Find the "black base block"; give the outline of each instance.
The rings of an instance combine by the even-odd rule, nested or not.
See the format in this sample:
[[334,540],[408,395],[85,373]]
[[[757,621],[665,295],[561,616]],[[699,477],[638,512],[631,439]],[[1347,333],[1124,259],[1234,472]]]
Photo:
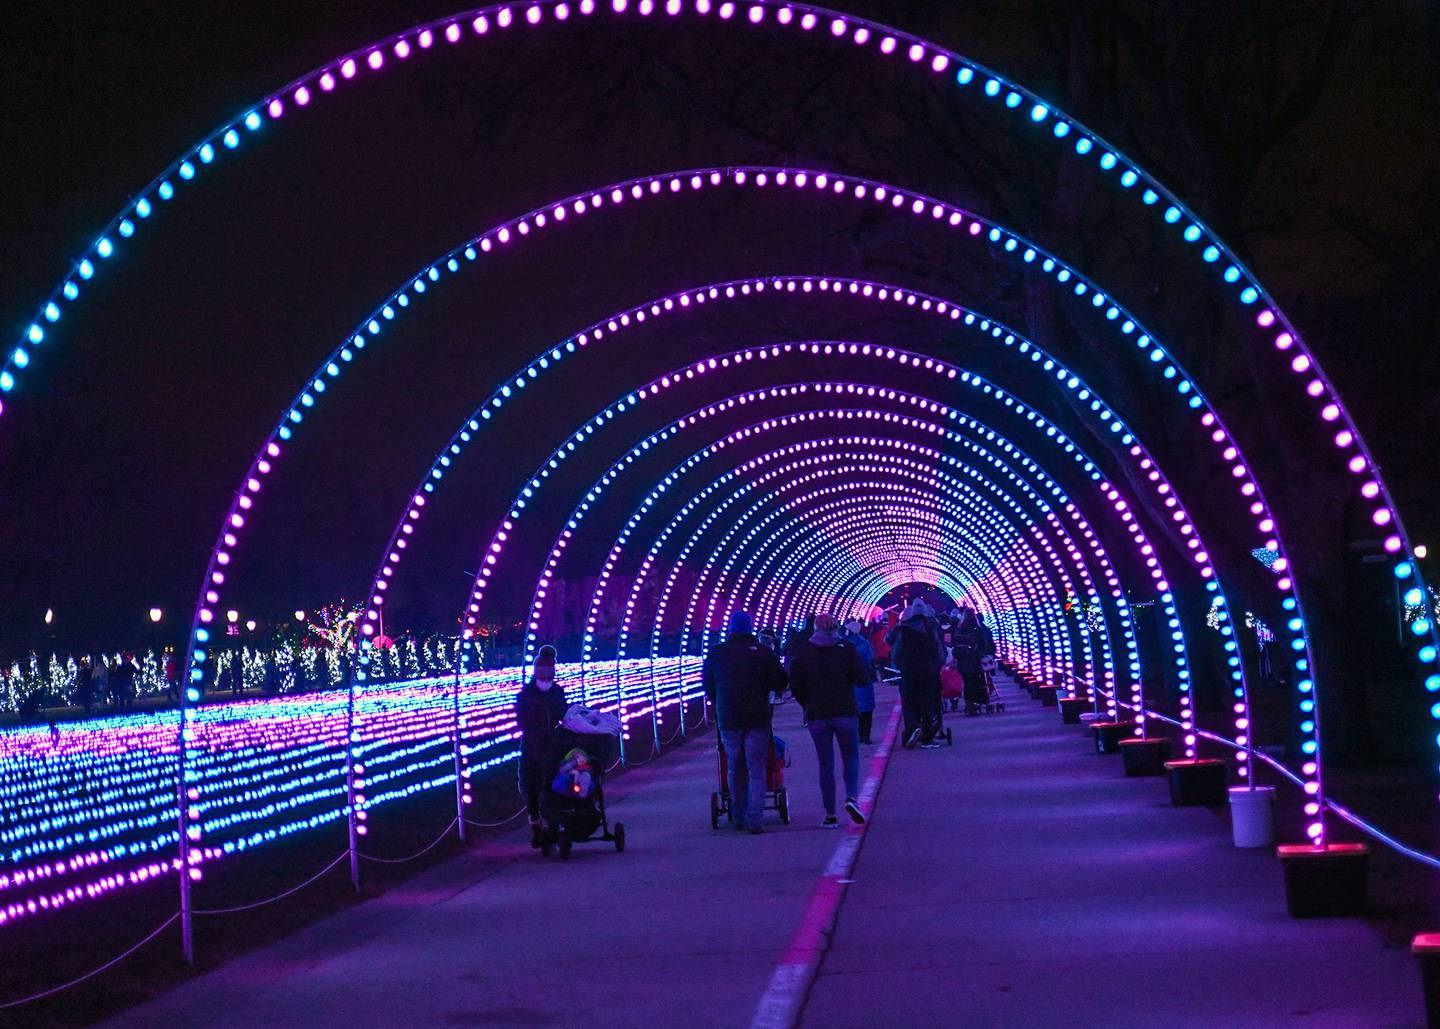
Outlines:
[[1191,759],[1166,762],[1164,768],[1168,771],[1172,804],[1176,806],[1211,806],[1225,804],[1228,799],[1227,769],[1225,763],[1218,759]]
[[1170,755],[1170,743],[1168,739],[1161,737],[1142,739],[1127,739],[1120,741],[1119,748],[1124,760],[1124,772],[1127,777],[1158,776],[1166,773],[1165,765]]
[[1287,908],[1292,917],[1349,917],[1365,915],[1368,905],[1368,846],[1356,843],[1335,843],[1320,847],[1307,845],[1281,846],[1276,849],[1284,871]]

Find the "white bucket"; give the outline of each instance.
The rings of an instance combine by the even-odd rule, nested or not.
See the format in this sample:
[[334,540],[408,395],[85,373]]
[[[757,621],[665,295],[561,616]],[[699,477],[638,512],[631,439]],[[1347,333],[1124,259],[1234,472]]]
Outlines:
[[1229,797],[1234,845],[1238,848],[1256,848],[1270,846],[1274,841],[1274,819],[1273,814],[1274,786],[1250,787],[1230,787]]

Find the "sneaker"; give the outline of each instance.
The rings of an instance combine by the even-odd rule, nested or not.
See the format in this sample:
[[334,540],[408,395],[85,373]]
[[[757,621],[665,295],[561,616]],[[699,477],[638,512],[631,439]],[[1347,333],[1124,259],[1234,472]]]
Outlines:
[[845,801],[845,809],[851,820],[858,825],[864,825],[866,820],[860,809],[857,800],[850,798]]
[[904,745],[906,749],[913,749],[916,745],[920,738],[921,730],[918,728],[913,730],[906,740]]
[[825,817],[821,824],[822,829],[838,829],[839,825],[837,818],[833,814]]
[[752,835],[758,835],[764,832],[763,828],[760,826],[754,826],[746,830],[747,834]]
[[921,749],[939,749],[943,746],[938,742],[934,740],[920,744]]

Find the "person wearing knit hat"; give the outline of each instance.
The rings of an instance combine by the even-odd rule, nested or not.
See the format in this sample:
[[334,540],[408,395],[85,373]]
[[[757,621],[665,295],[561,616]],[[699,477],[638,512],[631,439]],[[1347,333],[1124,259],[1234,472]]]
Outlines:
[[855,618],[845,623],[844,640],[853,646],[868,670],[865,683],[854,687],[860,743],[864,745],[872,744],[871,733],[876,702],[874,665],[875,655],[874,647],[865,635],[862,623]]
[[522,736],[519,776],[520,791],[525,798],[532,836],[532,847],[540,844],[540,797],[545,786],[544,761],[547,746],[555,727],[565,715],[567,707],[564,691],[555,681],[557,655],[554,646],[546,645],[540,648],[535,659],[532,677],[524,684],[516,699],[515,717]]
[[927,617],[928,604],[918,597],[906,608],[899,622],[886,636],[894,649],[891,660],[901,673],[900,692],[904,717],[903,747],[913,749],[917,744],[928,749],[934,747],[933,739],[939,727],[941,695],[940,678],[943,645],[940,638],[939,628],[932,615]]
[[727,640],[712,649],[703,665],[702,682],[707,698],[714,705],[721,744],[725,752],[732,816],[736,829],[759,835],[765,802],[766,762],[770,741],[770,695],[784,693],[788,677],[775,654],[758,640],[748,613],[736,610],[729,618]]

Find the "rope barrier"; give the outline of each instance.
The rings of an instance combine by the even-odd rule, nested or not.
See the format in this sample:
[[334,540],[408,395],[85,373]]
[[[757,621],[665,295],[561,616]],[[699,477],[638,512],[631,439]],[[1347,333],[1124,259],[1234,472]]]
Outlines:
[[343,852],[313,876],[301,883],[275,896],[264,900],[228,908],[208,909],[195,909],[193,913],[197,915],[217,915],[237,913],[259,908],[290,896],[315,882],[348,857],[348,850]]
[[481,822],[468,818],[465,819],[465,824],[480,828],[492,828],[504,825],[514,820],[526,812],[526,806],[521,806],[516,812],[501,821],[493,822]]
[[453,817],[434,841],[414,854],[407,857],[392,859],[382,858],[360,853],[359,857],[363,860],[381,864],[396,865],[405,863],[417,859],[435,848],[448,836],[450,830],[456,826],[458,819]]
[[173,923],[180,918],[178,910],[144,938],[124,952],[93,970],[65,983],[23,998],[0,1003],[0,1011],[17,1007],[37,1001],[61,992],[84,982],[106,971],[134,953],[150,942]]
[[[1358,830],[1401,855],[1436,869],[1440,869],[1440,858],[1402,843],[1340,803],[1328,798],[1325,805],[1327,809]],[[1303,788],[1303,780],[1278,760],[1261,750],[1253,749],[1251,753],[1296,787]],[[1211,741],[1238,751],[1247,749],[1230,738],[1196,727],[1190,731]],[[1183,730],[1181,723],[1171,717],[1156,711],[1145,709],[1145,717],[1157,719]],[[1118,705],[1135,711],[1135,705],[1116,700]]]

